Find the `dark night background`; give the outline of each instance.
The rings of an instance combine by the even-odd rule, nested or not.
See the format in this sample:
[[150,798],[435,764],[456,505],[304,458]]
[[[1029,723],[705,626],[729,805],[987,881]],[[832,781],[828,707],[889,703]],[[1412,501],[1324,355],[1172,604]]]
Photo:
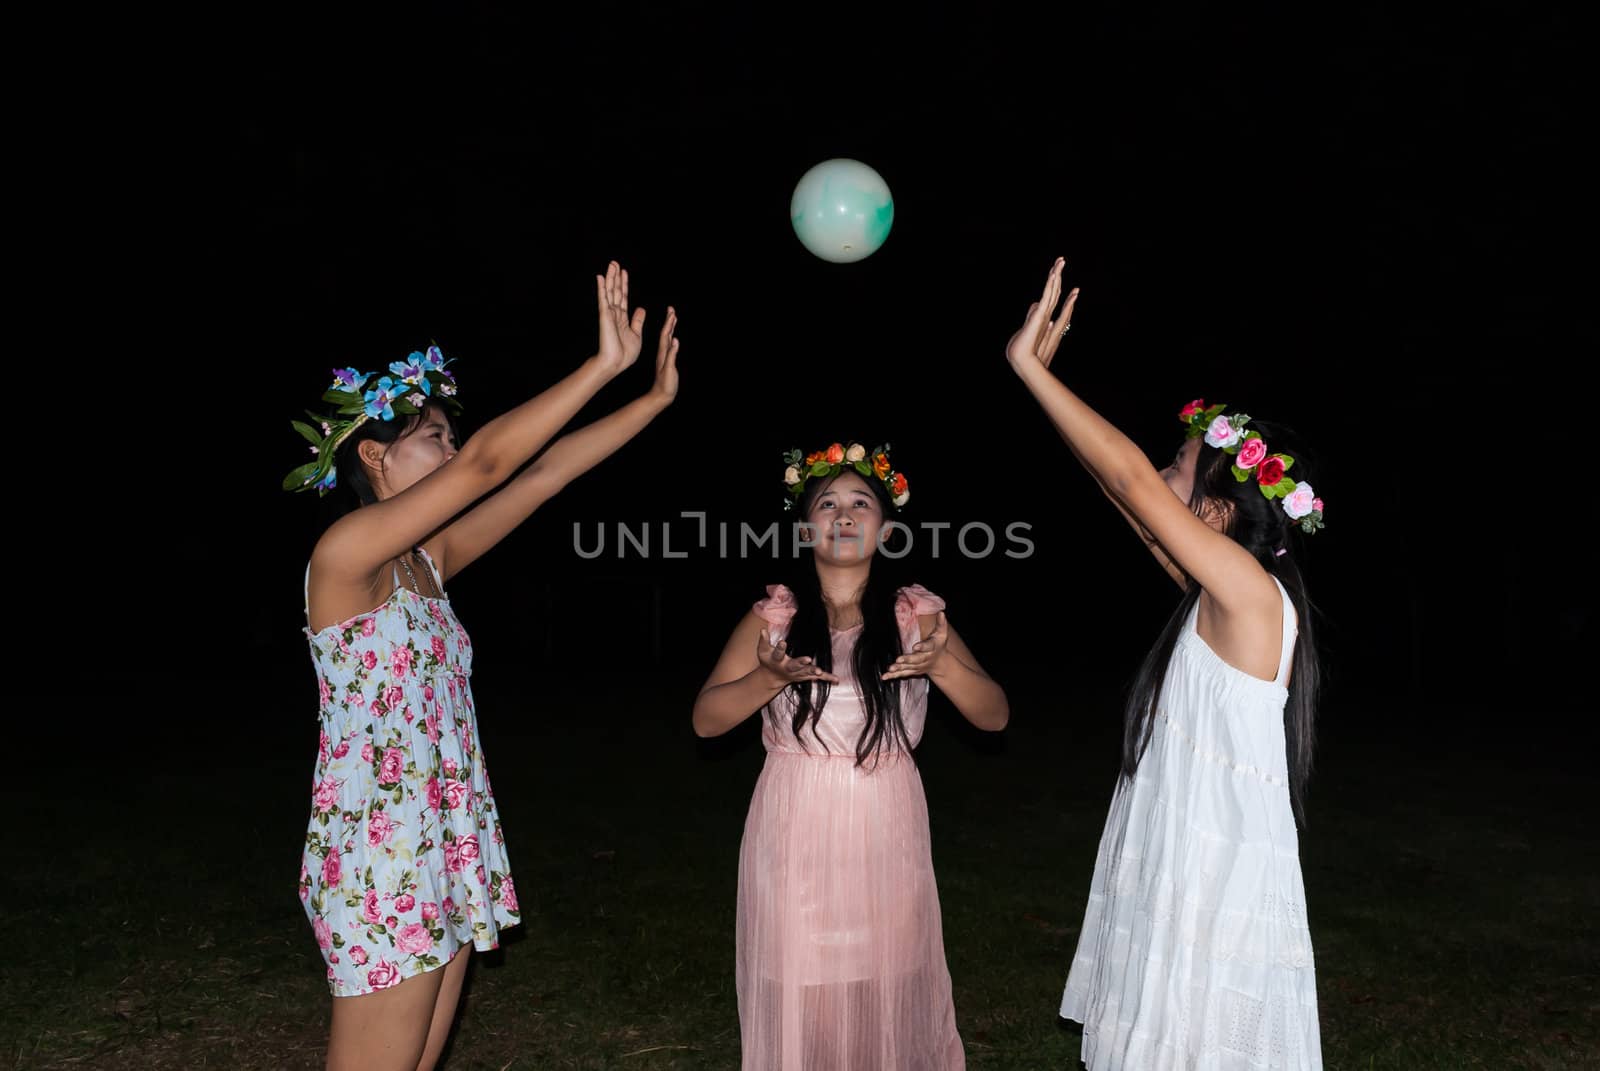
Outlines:
[[[259,666],[288,723],[314,708],[300,627],[300,572],[326,513],[276,486],[304,449],[286,423],[315,399],[331,366],[378,368],[435,338],[457,360],[469,430],[571,371],[594,347],[592,275],[616,257],[651,316],[641,363],[597,397],[579,420],[592,419],[648,388],[655,329],[668,302],[680,311],[682,389],[676,406],[457,581],[453,595],[479,646],[479,688],[514,689],[531,663],[560,674],[598,663],[660,680],[660,717],[681,717],[737,615],[791,562],[616,556],[616,524],[659,526],[685,509],[760,528],[781,516],[780,452],[853,437],[891,443],[915,490],[906,521],[1031,523],[1035,558],[971,561],[921,540],[911,561],[994,673],[1017,692],[1053,696],[1030,716],[1106,719],[1072,695],[1122,685],[1155,634],[1174,597],[1004,364],[1003,347],[1057,252],[1084,293],[1059,374],[1160,458],[1178,442],[1175,407],[1198,395],[1294,425],[1313,447],[1303,471],[1328,501],[1328,528],[1304,548],[1330,669],[1328,733],[1384,731],[1395,723],[1501,723],[1507,704],[1583,731],[1572,666],[1594,642],[1593,606],[1582,575],[1581,393],[1565,366],[1588,364],[1572,331],[1578,289],[1558,262],[1572,177],[1573,70],[1550,61],[1565,20],[1482,10],[1446,22],[1351,8],[1329,17],[1171,7],[1121,16],[1090,7],[1021,19],[996,10],[784,20],[706,13],[436,8],[416,20],[274,20],[240,32],[213,128],[222,195],[209,222],[225,272],[239,361],[265,371],[227,458],[226,510],[198,553],[257,577],[251,598],[202,582],[240,615],[226,642]],[[799,246],[786,219],[792,185],[814,162],[857,157],[881,172],[897,199],[894,231],[878,254],[853,266],[822,263]],[[607,554],[587,562],[572,552],[573,524],[608,528]],[[673,520],[674,550],[695,534],[694,521]]]
[[[1408,953],[1349,922],[1361,880],[1403,905],[1426,856],[1424,914],[1514,855],[1477,854],[1492,820],[1533,830],[1559,811],[1572,844],[1588,833],[1573,805],[1593,757],[1593,294],[1571,264],[1591,259],[1578,33],[1572,15],[1500,3],[1455,6],[1446,16],[1382,5],[918,10],[492,5],[231,8],[172,31],[172,65],[130,48],[132,74],[92,93],[123,149],[112,174],[162,187],[162,208],[131,205],[122,222],[159,234],[124,249],[115,288],[135,301],[127,318],[79,305],[56,320],[68,336],[105,326],[122,337],[73,366],[115,368],[81,389],[97,409],[69,438],[88,455],[51,471],[52,487],[86,522],[46,541],[62,560],[20,577],[51,639],[17,685],[25,722],[89,771],[63,809],[55,761],[28,764],[24,809],[66,825],[125,805],[144,818],[123,847],[149,874],[95,840],[49,832],[81,874],[57,913],[99,912],[101,933],[80,943],[82,1022],[121,1031],[123,981],[211,925],[261,931],[255,954],[323,996],[292,884],[318,735],[315,679],[302,630],[301,578],[329,505],[279,488],[307,451],[291,427],[343,366],[376,371],[435,340],[456,361],[466,433],[574,371],[596,346],[593,276],[618,259],[649,316],[641,360],[590,402],[576,428],[650,388],[656,332],[669,302],[679,310],[681,394],[663,415],[451,584],[451,600],[474,641],[476,707],[523,885],[548,890],[504,992],[539,986],[589,955],[620,971],[623,944],[540,945],[540,934],[588,935],[567,905],[618,828],[691,824],[732,858],[739,799],[760,765],[756,718],[715,742],[693,738],[691,703],[739,615],[803,560],[719,557],[716,531],[784,521],[781,453],[840,441],[889,442],[912,487],[907,575],[948,598],[950,618],[1013,703],[1007,731],[981,735],[936,696],[920,753],[951,910],[990,910],[963,882],[989,858],[956,838],[1027,797],[1008,845],[1053,846],[1040,813],[1079,839],[1052,874],[1000,872],[995,885],[1081,894],[1115,770],[1124,689],[1178,597],[1007,367],[1003,351],[1058,253],[1082,295],[1056,374],[1162,463],[1182,440],[1176,410],[1196,396],[1294,427],[1311,447],[1296,470],[1327,502],[1327,530],[1300,542],[1327,678],[1309,852],[1341,1052],[1367,1053],[1362,1015],[1379,1037],[1407,1032],[1360,1003],[1362,954],[1409,985]],[[830,265],[805,252],[788,223],[790,193],[808,167],[832,156],[860,159],[884,176],[896,200],[892,235],[867,261]],[[1531,1008],[1569,983],[1512,898],[1491,883],[1438,924],[1462,956],[1437,968],[1474,992],[1490,915],[1529,929],[1519,1000]],[[193,872],[208,909],[165,919],[184,813],[237,837]],[[1031,525],[1032,558],[961,556],[954,531],[971,522]],[[1551,833],[1550,888],[1580,894],[1591,859]],[[704,799],[725,827],[634,788],[645,768]],[[732,866],[669,895],[699,899],[706,927],[733,900]],[[1467,846],[1402,857],[1388,831],[1458,832]],[[648,853],[624,840],[616,886],[654,897]],[[306,999],[282,1006],[309,1064],[324,1034]],[[54,1003],[61,977],[0,973],[0,986]],[[255,966],[237,980],[194,989],[247,1008]],[[651,555],[618,554],[617,526],[649,530]],[[161,889],[119,901],[105,890],[130,874]],[[61,189],[85,204],[106,174],[89,170]],[[48,915],[23,872],[6,898]],[[178,90],[161,106],[133,100],[156,81]],[[972,916],[949,931],[987,950]],[[923,523],[948,523],[936,558]],[[53,255],[99,271],[75,244]],[[598,1002],[569,979],[569,1007]],[[685,510],[707,514],[707,548]],[[250,1025],[213,1031],[248,1044]],[[177,991],[155,970],[140,987]]]

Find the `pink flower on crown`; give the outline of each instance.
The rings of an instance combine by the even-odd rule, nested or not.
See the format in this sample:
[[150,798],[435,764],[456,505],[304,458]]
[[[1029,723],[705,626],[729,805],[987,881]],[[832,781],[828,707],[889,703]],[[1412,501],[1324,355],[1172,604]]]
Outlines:
[[1264,440],[1259,438],[1247,439],[1240,448],[1236,461],[1237,467],[1247,471],[1253,468],[1263,460],[1267,453],[1267,448]]
[[1188,421],[1197,413],[1204,412],[1206,405],[1203,399],[1195,399],[1182,408],[1180,415],[1180,419]]
[[1321,513],[1324,509],[1323,500],[1319,498],[1314,498],[1312,507],[1315,512]]

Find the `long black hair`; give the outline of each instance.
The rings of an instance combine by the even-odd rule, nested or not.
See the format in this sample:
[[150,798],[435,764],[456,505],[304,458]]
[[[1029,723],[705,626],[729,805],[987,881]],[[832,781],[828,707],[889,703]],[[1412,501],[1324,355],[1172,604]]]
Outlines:
[[[903,653],[895,605],[898,589],[891,560],[874,560],[860,602],[863,622],[855,641],[851,668],[867,719],[855,745],[857,767],[884,751],[898,750],[911,755],[911,744],[901,715],[901,680],[884,681],[880,676]],[[791,585],[798,607],[786,634],[788,650],[793,657],[811,656],[819,669],[832,672],[832,641],[829,620],[813,560],[803,559]],[[822,743],[816,727],[832,687],[825,681],[793,683],[788,689],[796,702],[791,729],[804,748],[803,732],[809,721],[812,734]],[[816,498],[835,481],[827,479],[813,479],[797,501],[796,517],[807,520]],[[893,513],[892,503],[881,479],[864,479],[878,501],[886,523]],[[772,704],[771,717],[777,719],[777,704]]]
[[[1298,561],[1299,523],[1289,518],[1280,500],[1264,498],[1253,479],[1238,482],[1232,473],[1233,456],[1202,444],[1196,459],[1194,484],[1190,504],[1197,515],[1222,503],[1226,508],[1225,533],[1250,552],[1268,573],[1282,583],[1294,606],[1298,627],[1284,720],[1290,791],[1296,815],[1304,825],[1303,796],[1311,771],[1314,745],[1316,704],[1320,685],[1320,663],[1313,637],[1313,608]],[[1185,594],[1137,672],[1126,709],[1122,774],[1131,779],[1151,737],[1154,718],[1160,705],[1167,669],[1178,638],[1203,589],[1191,579]],[[1275,452],[1284,452],[1296,458],[1297,473],[1315,471],[1289,429],[1252,418],[1250,429],[1258,431]]]

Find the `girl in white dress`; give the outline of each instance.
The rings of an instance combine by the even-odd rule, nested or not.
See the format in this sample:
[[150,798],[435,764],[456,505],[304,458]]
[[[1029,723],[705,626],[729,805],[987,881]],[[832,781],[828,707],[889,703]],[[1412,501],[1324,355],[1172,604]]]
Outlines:
[[1064,262],[1056,260],[1041,297],[1008,347],[1008,359],[1072,450],[1185,594],[1138,674],[1127,710],[1123,765],[1097,855],[1088,906],[1060,1011],[1083,1025],[1082,1059],[1089,1069],[1321,1069],[1313,954],[1306,921],[1295,817],[1311,758],[1318,667],[1309,632],[1309,606],[1294,553],[1298,537],[1322,528],[1322,503],[1289,452],[1288,432],[1196,399],[1178,414],[1189,435],[1169,467],[1158,471],[1126,436],[1099,416],[1048,371],[1070,322],[1076,289],[1054,320]]

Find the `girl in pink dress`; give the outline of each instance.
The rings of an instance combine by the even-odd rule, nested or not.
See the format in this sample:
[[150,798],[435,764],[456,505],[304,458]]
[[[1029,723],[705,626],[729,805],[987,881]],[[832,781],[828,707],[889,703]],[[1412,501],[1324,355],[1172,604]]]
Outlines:
[[943,600],[917,584],[895,589],[872,566],[887,516],[909,498],[904,476],[892,470],[885,450],[837,444],[805,458],[792,451],[785,477],[815,568],[802,569],[797,591],[774,584],[738,624],[695,704],[692,723],[700,736],[720,735],[762,710],[765,761],[749,811],[741,847],[737,901],[736,976],[744,1071],[951,1071],[965,1067],[945,960],[925,798],[912,755],[924,728],[930,680],[977,727],[1000,731],[1010,716],[1006,698],[945,618]]
[[321,730],[299,892],[326,965],[333,1004],[327,1062],[328,1069],[429,1071],[449,1034],[471,950],[494,948],[501,930],[520,921],[520,908],[478,736],[470,688],[471,646],[444,593],[447,581],[500,541],[560,489],[631,439],[672,401],[677,391],[675,314],[669,309],[657,353],[655,382],[649,391],[600,421],[549,442],[598,390],[638,359],[644,310],[628,311],[626,274],[613,262],[597,283],[600,343],[596,354],[555,386],[488,423],[459,449],[447,411],[454,411],[455,378],[436,347],[393,365],[385,377],[343,369],[324,399],[335,407],[317,429],[299,424],[316,457],[285,479],[286,490],[350,488],[358,506],[329,527],[316,545],[306,574],[308,633],[319,685]]

